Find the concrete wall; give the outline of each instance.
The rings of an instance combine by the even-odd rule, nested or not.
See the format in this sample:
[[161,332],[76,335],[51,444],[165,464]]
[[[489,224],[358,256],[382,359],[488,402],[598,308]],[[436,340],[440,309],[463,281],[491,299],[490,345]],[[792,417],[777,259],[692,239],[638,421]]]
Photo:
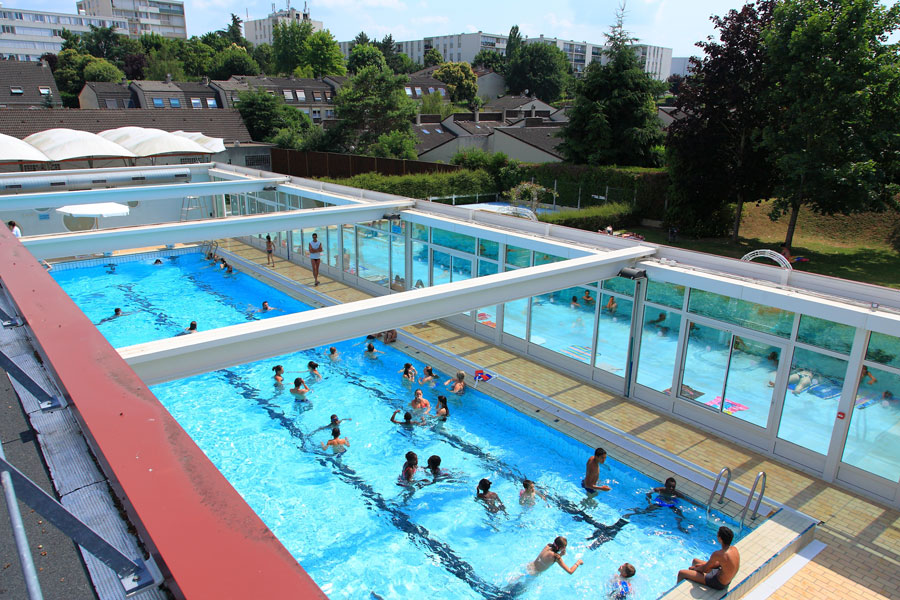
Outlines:
[[506,83],[504,78],[500,75],[496,73],[490,73],[477,78],[477,83],[478,87],[477,94],[478,97],[485,98],[488,102],[506,93]]
[[504,152],[510,158],[525,162],[534,163],[562,162],[562,159],[521,141],[506,134],[499,130],[495,130],[491,137],[492,141],[490,152]]

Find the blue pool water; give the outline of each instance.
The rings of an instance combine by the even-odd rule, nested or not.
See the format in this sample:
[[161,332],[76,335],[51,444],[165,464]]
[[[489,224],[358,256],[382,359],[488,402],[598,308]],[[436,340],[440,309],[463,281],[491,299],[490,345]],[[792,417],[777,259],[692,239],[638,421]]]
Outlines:
[[[105,336],[117,348],[174,336],[184,331],[192,321],[197,321],[199,331],[208,330],[239,323],[308,310],[309,306],[247,275],[236,271],[229,275],[209,263],[199,253],[181,255],[163,259],[164,265],[154,265],[152,259],[100,266],[51,271],[52,276]],[[101,322],[112,315],[116,307],[122,308],[124,316]],[[263,301],[267,301],[275,310],[259,312]]]
[[[716,548],[715,531],[724,521],[718,516],[707,522],[704,509],[685,504],[681,533],[675,513],[666,507],[647,512],[646,493],[657,483],[610,457],[600,475],[614,490],[587,501],[579,485],[591,449],[471,388],[461,397],[450,395],[450,419],[407,431],[389,421],[392,411],[407,407],[414,389],[404,384],[397,372],[408,360],[422,373],[424,363],[383,344],[377,361],[362,358],[362,340],[338,343],[341,359],[331,363],[322,347],[152,387],[154,393],[328,595],[335,598],[409,598],[434,597],[487,598],[603,595],[619,564],[629,561],[637,567],[637,598],[655,598],[672,586],[676,571],[696,556],[706,556]],[[243,300],[258,294],[276,299],[275,292],[245,275],[233,281],[206,272],[186,276],[202,279],[210,288],[191,286],[153,300],[153,306],[164,318],[184,305],[198,306],[223,294]],[[569,537],[568,565],[581,557],[586,563],[571,577],[555,567],[523,588],[515,585],[524,568],[557,534]],[[434,482],[420,470],[415,490],[396,485],[406,452],[415,450],[423,467],[429,455],[438,454],[450,477]],[[331,437],[326,426],[332,413],[353,420],[342,423],[340,432],[351,441],[349,449],[339,456],[322,450],[320,443]],[[476,484],[483,477],[491,479],[508,512],[492,514],[474,500]],[[307,379],[312,389],[307,401],[299,401],[272,379],[272,365],[284,364],[286,384],[298,375]],[[548,498],[528,509],[517,502],[522,478],[533,479]],[[101,327],[109,339],[129,339],[131,326],[123,317]],[[158,271],[170,269],[182,278],[190,261],[180,259],[163,267],[143,266]],[[322,381],[309,381],[305,366],[309,360],[319,361]],[[124,264],[112,275],[94,273],[94,290],[106,279],[121,279]],[[600,531],[610,540],[591,550],[588,539]],[[433,406],[444,387],[422,387]],[[74,275],[62,287],[87,285]],[[149,283],[157,274],[140,276],[137,268],[134,279]],[[123,295],[122,309],[136,309]],[[136,298],[149,294],[137,285]]]

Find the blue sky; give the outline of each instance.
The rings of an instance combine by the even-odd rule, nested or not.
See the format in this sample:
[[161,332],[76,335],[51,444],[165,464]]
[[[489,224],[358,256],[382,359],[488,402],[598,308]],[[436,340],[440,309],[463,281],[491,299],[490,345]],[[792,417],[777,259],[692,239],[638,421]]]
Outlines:
[[[535,37],[539,35],[599,43],[612,22],[620,0],[523,0],[493,2],[462,0],[311,0],[309,6],[312,18],[321,21],[340,42],[352,39],[360,30],[378,38],[390,32],[398,41],[429,36],[481,31],[505,35],[516,23],[524,34]],[[714,33],[708,17],[743,5],[742,0],[627,0],[626,28],[644,43],[673,48],[673,56],[699,54],[694,44]],[[271,0],[185,0],[189,35],[225,27],[231,12],[243,18],[262,18],[271,11]],[[3,6],[75,13],[75,0],[6,0]],[[279,9],[286,7],[285,0],[277,0]],[[302,7],[302,0],[292,0],[293,6]]]

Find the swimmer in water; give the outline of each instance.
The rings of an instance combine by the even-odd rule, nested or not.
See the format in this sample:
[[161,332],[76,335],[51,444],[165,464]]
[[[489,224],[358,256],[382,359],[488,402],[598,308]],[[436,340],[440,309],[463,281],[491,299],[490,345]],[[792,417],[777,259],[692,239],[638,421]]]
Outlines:
[[440,477],[448,474],[440,468],[441,463],[441,459],[438,455],[433,455],[428,458],[426,470],[430,473],[435,481]]
[[318,428],[311,433],[316,433],[323,430],[328,429],[332,429],[338,427],[342,423],[348,421],[352,421],[352,418],[347,418],[341,419],[335,414],[330,415],[330,421],[328,425]]
[[425,398],[421,389],[417,389],[414,394],[414,397],[410,405],[414,410],[422,410],[424,415],[425,414],[429,413],[431,406],[429,401]]
[[449,417],[449,409],[447,405],[447,398],[442,395],[437,396],[438,406],[435,415],[439,420],[444,421]]
[[163,263],[161,259],[157,258],[154,262],[153,264],[156,265],[162,265]]
[[410,451],[405,454],[405,461],[402,468],[401,474],[398,478],[398,484],[403,485],[410,485],[416,472],[418,469],[418,458],[415,452]]
[[433,386],[436,382],[437,378],[433,371],[433,368],[429,365],[424,367],[423,372],[423,377],[419,380],[419,384],[422,385],[429,384]]
[[322,442],[322,449],[327,451],[328,447],[332,447],[335,452],[342,452],[350,446],[348,438],[340,438],[341,433],[340,428],[336,427],[332,429],[332,439],[327,442]]
[[610,486],[606,485],[598,485],[599,477],[599,466],[605,462],[607,455],[606,451],[602,448],[596,448],[594,455],[589,458],[587,462],[585,477],[582,482],[582,486],[588,495],[592,496],[599,491],[610,491]]
[[425,421],[423,417],[418,421],[412,421],[412,413],[408,411],[404,413],[404,417],[403,421],[396,420],[396,416],[402,411],[400,409],[395,410],[390,419],[392,423],[398,424],[408,428],[418,425],[425,425]]
[[456,377],[448,379],[443,385],[448,386],[452,389],[450,391],[457,394],[462,394],[465,390],[466,386],[465,379],[465,373],[462,371],[457,371]]
[[254,312],[261,313],[272,311],[279,311],[282,310],[275,307],[270,306],[270,305],[267,301],[263,301],[260,309]]
[[527,566],[528,573],[534,575],[538,575],[549,569],[555,562],[568,573],[572,575],[583,562],[580,558],[574,563],[572,567],[568,567],[563,560],[567,547],[567,542],[566,538],[562,536],[558,536],[554,541],[547,545],[543,549],[535,560]]
[[377,359],[377,355],[384,353],[381,351],[376,349],[373,343],[369,342],[366,347],[364,354],[365,357],[372,360]]
[[301,399],[305,399],[305,395],[311,391],[302,378],[298,377],[294,379],[294,387],[290,391],[291,394],[297,396]]
[[618,569],[617,575],[613,577],[610,583],[610,590],[608,597],[612,600],[626,600],[633,595],[634,591],[633,583],[629,580],[636,574],[636,569],[631,563],[624,563]]
[[322,376],[317,370],[319,365],[314,361],[309,361],[307,365],[308,371],[309,373],[309,377],[314,378],[315,381],[321,381]]
[[284,379],[283,376],[284,370],[282,365],[277,365],[271,368],[274,373],[274,378],[277,383],[282,383]]
[[691,501],[680,492],[676,490],[676,481],[674,477],[670,477],[665,480],[663,487],[658,487],[654,488],[646,494],[646,499],[648,503],[647,507],[634,510],[633,512],[623,515],[623,519],[638,514],[646,514],[654,511],[660,508],[671,508],[675,516],[676,524],[681,531],[687,532],[683,525],[684,515],[680,504],[685,501]]
[[522,481],[523,488],[520,492],[519,499],[520,505],[525,506],[534,506],[536,501],[536,496],[539,496],[546,501],[546,497],[541,493],[536,491],[533,481],[526,479]]
[[405,363],[403,369],[397,373],[402,373],[403,379],[410,382],[416,382],[417,372],[414,366],[410,363]]
[[490,513],[502,512],[506,512],[505,507],[497,494],[490,491],[492,483],[491,481],[485,478],[480,481],[477,487],[476,494],[476,500],[482,502]]
[[196,333],[198,330],[198,326],[196,321],[192,321],[189,325],[190,326],[179,333],[175,336],[179,336],[186,335]]
[[328,357],[332,362],[336,362],[340,361],[340,355],[336,347],[333,346],[328,349]]
[[124,316],[132,313],[123,313],[122,308],[115,308],[112,316],[101,319],[96,325],[99,325],[109,321],[111,321],[119,317]]

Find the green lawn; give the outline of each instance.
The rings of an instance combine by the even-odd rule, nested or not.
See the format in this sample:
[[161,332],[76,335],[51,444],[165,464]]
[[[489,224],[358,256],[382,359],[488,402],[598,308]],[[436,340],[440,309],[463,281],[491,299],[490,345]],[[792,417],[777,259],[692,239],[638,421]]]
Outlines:
[[[867,214],[844,217],[825,217],[801,210],[792,250],[794,256],[805,256],[811,260],[806,263],[795,263],[794,269],[896,288],[900,288],[900,213]],[[665,231],[641,227],[634,229],[649,241],[719,255],[738,258],[753,250],[765,248],[779,251],[787,226],[787,216],[774,223],[767,216],[768,208],[767,203],[745,207],[743,214],[740,240],[733,244],[730,239],[682,239],[674,243],[667,242]]]

